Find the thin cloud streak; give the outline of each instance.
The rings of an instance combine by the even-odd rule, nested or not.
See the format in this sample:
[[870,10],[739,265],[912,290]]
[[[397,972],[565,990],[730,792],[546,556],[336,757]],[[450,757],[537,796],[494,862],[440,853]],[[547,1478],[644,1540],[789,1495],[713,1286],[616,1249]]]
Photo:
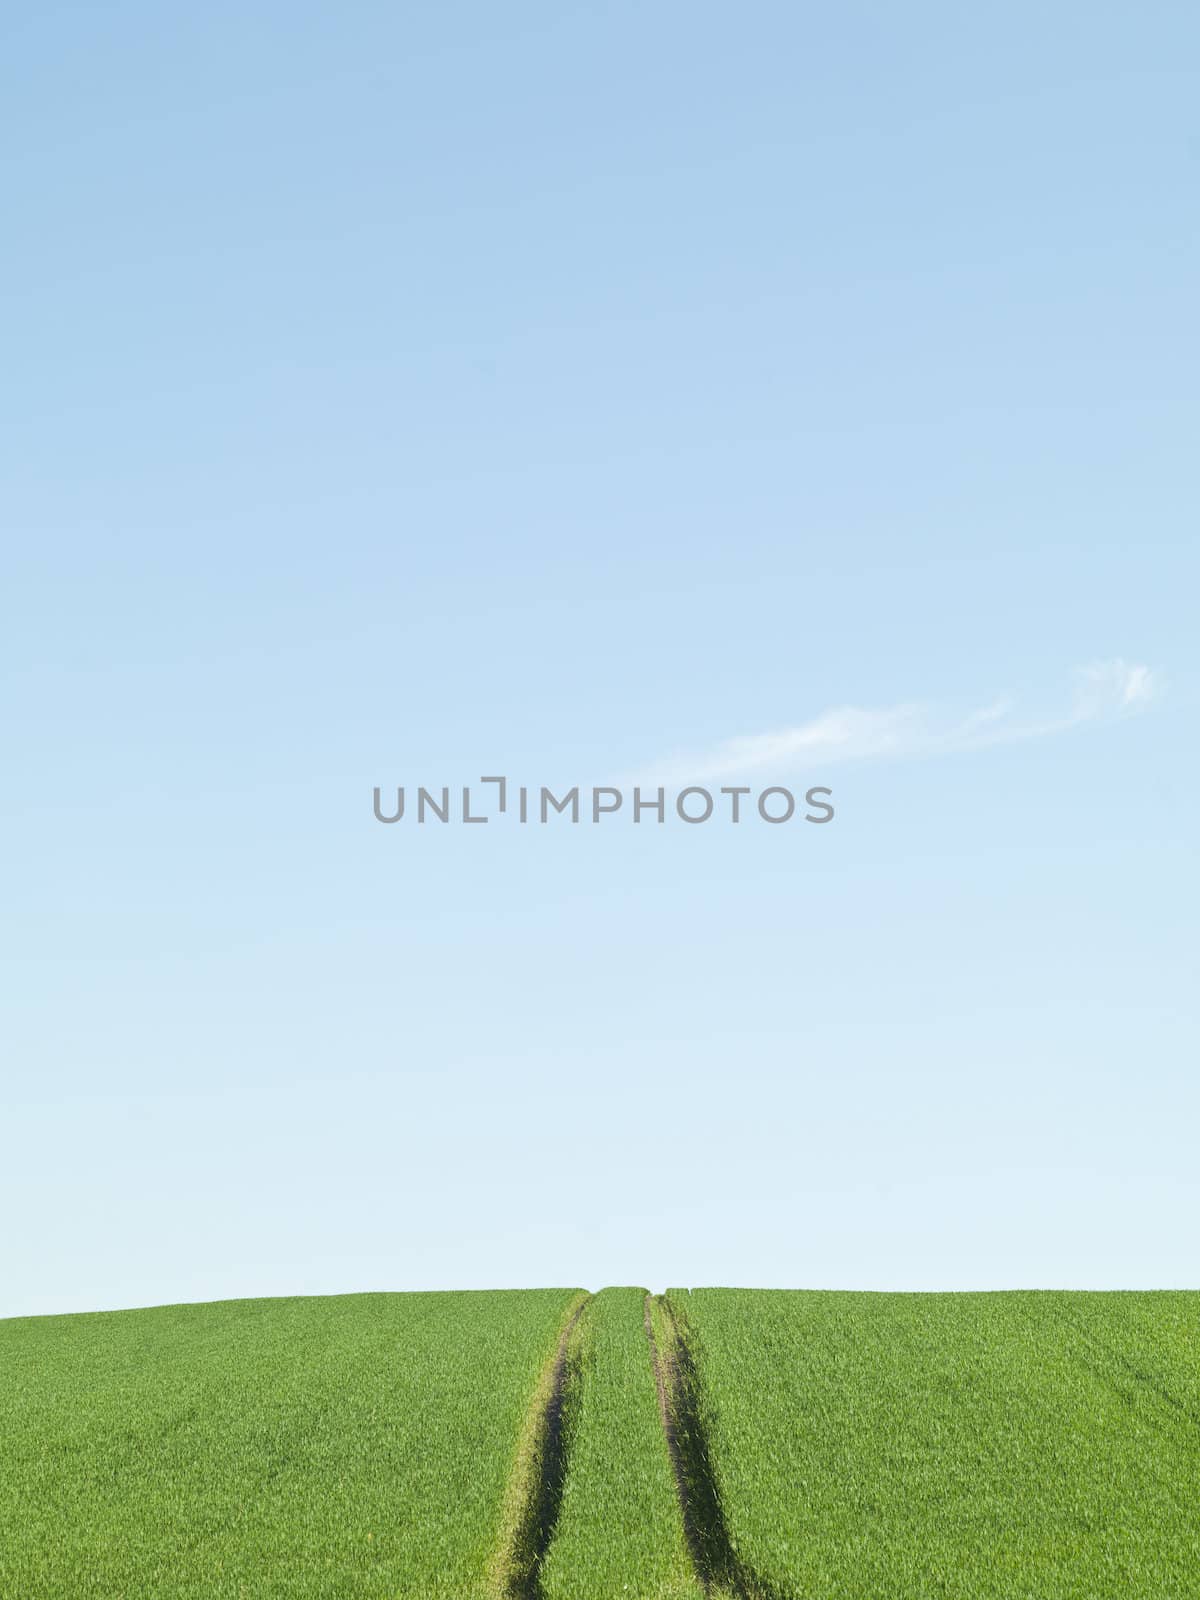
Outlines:
[[885,708],[835,707],[796,727],[731,738],[701,753],[671,757],[641,778],[641,782],[688,783],[767,772],[778,772],[839,762],[877,758],[894,759],[981,749],[989,746],[1044,737],[1088,723],[1115,720],[1141,711],[1163,692],[1161,676],[1148,667],[1117,658],[1076,669],[1069,705],[1059,716],[1023,721],[1012,701],[1004,697],[956,718],[931,706],[909,703]]

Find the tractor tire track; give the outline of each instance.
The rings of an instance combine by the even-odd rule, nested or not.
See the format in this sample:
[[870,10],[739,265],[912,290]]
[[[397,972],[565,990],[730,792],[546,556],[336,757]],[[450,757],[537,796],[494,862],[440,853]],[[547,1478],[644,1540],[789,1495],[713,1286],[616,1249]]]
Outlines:
[[[699,1380],[683,1322],[663,1296],[646,1296],[644,1320],[657,1387],[660,1415],[677,1488],[684,1533],[695,1572],[705,1595],[715,1600],[785,1600],[740,1561],[732,1543],[703,1424]],[[659,1312],[660,1334],[655,1334],[655,1310]]]
[[539,1381],[518,1449],[510,1486],[499,1556],[496,1562],[492,1587],[499,1600],[542,1600],[541,1570],[558,1522],[568,1465],[568,1416],[578,1376],[578,1359],[572,1343],[581,1315],[593,1296],[588,1293],[576,1302],[560,1335],[556,1350]]

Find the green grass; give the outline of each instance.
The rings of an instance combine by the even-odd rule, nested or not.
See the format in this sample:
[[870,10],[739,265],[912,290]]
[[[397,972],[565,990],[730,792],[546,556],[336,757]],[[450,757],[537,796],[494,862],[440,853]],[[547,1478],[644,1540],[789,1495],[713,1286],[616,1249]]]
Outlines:
[[260,1597],[415,1597],[484,1600],[503,1520],[505,1499],[529,1405],[575,1292],[550,1291],[382,1295],[254,1301],[0,1322],[0,1595],[6,1600],[53,1600]]
[[669,1294],[696,1361],[711,1468],[747,1591],[826,1600],[1172,1600],[1200,1596],[1200,1296],[1195,1293],[912,1295],[702,1290]]
[[572,1377],[568,1395],[567,1475],[558,1522],[541,1575],[546,1600],[701,1600],[702,1593],[689,1561],[676,1487],[661,1422],[651,1353],[644,1327],[645,1290],[633,1288],[605,1289],[586,1306],[572,1342]]
[[[1200,1294],[885,1295],[729,1290],[674,1291],[649,1307],[676,1453],[664,1434],[642,1289],[608,1289],[589,1299],[579,1291],[377,1295],[242,1302],[0,1322],[0,1600],[386,1600],[704,1600],[776,1600],[1200,1600]],[[686,1535],[675,1471],[685,1485]]]

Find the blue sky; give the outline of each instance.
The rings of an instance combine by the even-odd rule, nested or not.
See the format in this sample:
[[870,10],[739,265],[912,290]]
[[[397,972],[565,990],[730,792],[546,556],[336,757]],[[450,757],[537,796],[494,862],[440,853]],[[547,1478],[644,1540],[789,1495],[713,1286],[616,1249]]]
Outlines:
[[[387,6],[41,6],[5,19],[1,72],[4,382],[0,389],[4,953],[1,1315],[295,1291],[617,1281],[880,1287],[1197,1285],[1197,1249],[1196,438],[1196,13],[1193,7]],[[838,813],[829,827],[379,827],[371,787],[461,782],[492,772],[554,785],[647,775],[830,785]]]

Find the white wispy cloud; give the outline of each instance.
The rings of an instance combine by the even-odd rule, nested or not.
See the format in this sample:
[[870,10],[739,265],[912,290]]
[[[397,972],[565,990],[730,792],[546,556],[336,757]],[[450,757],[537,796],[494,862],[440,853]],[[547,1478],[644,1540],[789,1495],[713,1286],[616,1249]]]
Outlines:
[[872,758],[896,758],[977,749],[995,744],[1040,738],[1084,724],[1127,716],[1143,709],[1162,692],[1162,677],[1147,666],[1114,659],[1083,666],[1074,673],[1073,692],[1059,711],[1039,716],[1023,715],[1018,704],[1004,697],[962,714],[924,704],[907,703],[884,708],[836,707],[796,726],[731,738],[700,752],[676,754],[640,776],[641,782],[682,783],[767,772],[782,773],[802,766],[807,772],[834,762]]

